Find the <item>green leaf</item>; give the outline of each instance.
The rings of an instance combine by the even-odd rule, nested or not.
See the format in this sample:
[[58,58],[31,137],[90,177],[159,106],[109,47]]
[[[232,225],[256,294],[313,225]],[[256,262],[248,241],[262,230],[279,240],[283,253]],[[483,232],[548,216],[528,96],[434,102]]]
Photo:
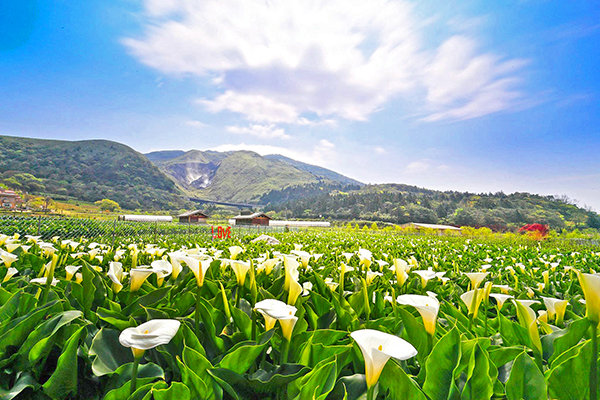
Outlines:
[[170,387],[167,389],[157,389],[159,390],[152,389],[152,394],[155,400],[187,400],[191,399],[191,395],[190,391],[187,386],[182,383],[178,382],[172,382]]
[[544,400],[548,399],[546,382],[542,373],[536,365],[533,359],[524,352],[515,359],[508,381],[506,384],[506,394],[509,400]]
[[547,379],[550,397],[557,400],[576,400],[587,399],[589,394],[589,369],[592,353],[592,349],[591,340],[587,340],[584,344],[573,349],[573,351],[565,352],[563,356],[568,354],[572,356],[566,359],[560,357],[563,361],[559,363],[559,359],[555,360],[556,366],[551,369],[547,374]]
[[[129,385],[132,375],[133,363],[127,363],[127,364],[120,366],[111,376],[107,384],[103,388],[103,392],[109,392],[115,389],[121,388],[123,385],[127,384],[127,395],[129,395]],[[137,373],[137,377],[139,385],[144,385],[159,379],[165,379],[165,374],[162,368],[156,364],[152,363],[148,363],[144,364],[140,364]]]
[[121,332],[112,329],[102,328],[94,338],[89,352],[90,356],[96,356],[92,364],[92,372],[97,376],[101,376],[113,373],[118,368],[122,365],[133,362],[133,356],[130,349],[123,347],[120,343],[118,338]]
[[491,398],[493,394],[493,381],[490,376],[490,365],[484,349],[477,343],[474,348],[470,358],[468,367],[467,380],[462,392],[462,399],[467,400],[487,400]]
[[71,310],[57,314],[49,320],[37,327],[35,331],[31,333],[23,344],[19,352],[19,356],[22,357],[20,363],[23,369],[28,368],[32,365],[36,364],[39,360],[45,357],[50,353],[55,336],[60,329],[83,316],[82,312],[78,310]]
[[54,399],[65,399],[68,395],[77,393],[77,352],[80,340],[87,328],[83,326],[70,337],[65,346],[58,360],[56,368],[54,372],[48,380],[43,386],[44,393]]
[[221,368],[225,368],[233,371],[237,373],[242,374],[247,371],[250,367],[260,355],[265,347],[268,343],[261,345],[245,345],[237,347],[234,351],[228,352],[221,360],[217,366]]
[[[213,378],[207,371],[213,367],[209,360],[202,354],[186,346],[183,351],[183,365],[187,368],[191,368],[191,369],[185,378],[182,371],[182,381],[187,384],[193,392],[195,387],[199,396],[210,399],[217,398],[220,393],[220,389],[217,385],[213,384]],[[187,383],[190,382],[193,386]]]
[[[320,398],[327,395],[335,386],[337,371],[336,358],[335,356],[319,362],[311,372],[303,376],[296,384],[299,390],[299,394],[294,398],[297,400],[310,400]],[[292,388],[288,386],[288,393]]]
[[448,399],[454,380],[454,370],[458,365],[461,357],[460,344],[460,336],[457,328],[455,327],[437,342],[426,362],[426,379],[423,388],[424,392],[432,399]]
[[35,391],[41,385],[32,377],[30,373],[27,372],[22,374],[18,375],[18,378],[12,388],[8,390],[0,389],[0,400],[11,400],[18,396],[22,392],[27,388],[31,388]]
[[34,331],[39,322],[49,314],[55,305],[61,305],[57,302],[50,302],[52,303],[47,303],[43,306],[32,311],[22,318],[12,327],[0,337],[0,358],[4,358],[9,346],[20,346],[26,339],[29,334]]
[[426,397],[412,378],[408,376],[400,366],[395,361],[389,360],[385,366],[379,379],[380,392],[384,393],[387,389],[389,391],[386,398],[391,399],[414,400],[426,400]]
[[403,308],[399,307],[398,310],[400,313],[404,327],[403,337],[418,350],[417,359],[422,362],[426,356],[428,344],[427,333],[424,328],[423,323],[418,321],[410,312]]
[[560,355],[580,342],[589,328],[590,324],[588,318],[583,318],[579,320],[573,321],[566,330],[562,330],[563,335],[554,339],[553,346],[554,350],[549,360],[551,367],[553,363]]
[[13,294],[0,308],[0,321],[4,322],[10,320],[14,314],[18,311],[19,305],[23,291],[21,290]]

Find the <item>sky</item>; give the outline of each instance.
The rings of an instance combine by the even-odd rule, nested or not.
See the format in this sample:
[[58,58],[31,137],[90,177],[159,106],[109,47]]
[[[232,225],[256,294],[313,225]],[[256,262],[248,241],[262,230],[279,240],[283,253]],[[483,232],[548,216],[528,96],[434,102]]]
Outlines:
[[517,0],[513,1],[297,0],[85,0],[21,0],[0,2],[0,135],[69,140],[106,139],[121,142],[141,152],[161,150],[251,150],[263,154],[279,154],[329,168],[366,183],[405,183],[433,189],[479,192],[525,192],[564,196],[600,212],[600,8],[597,1]]

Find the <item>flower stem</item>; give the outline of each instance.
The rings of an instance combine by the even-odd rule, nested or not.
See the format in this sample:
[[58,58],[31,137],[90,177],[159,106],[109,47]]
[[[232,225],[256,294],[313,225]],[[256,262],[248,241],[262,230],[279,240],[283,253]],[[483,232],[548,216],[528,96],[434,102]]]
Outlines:
[[374,400],[374,393],[375,385],[369,388],[368,387],[367,394],[367,400]]
[[201,286],[197,286],[196,306],[195,313],[195,330],[196,336],[200,337],[200,330],[199,326],[200,322],[200,298]]
[[46,304],[48,295],[50,290],[50,288],[54,279],[54,271],[56,266],[58,262],[58,257],[55,253],[52,257],[52,259],[49,271],[46,279],[46,283],[43,292],[40,305]]
[[253,310],[251,312],[252,314],[251,319],[252,327],[251,334],[251,338],[254,342],[256,340],[257,334],[257,322],[256,317],[257,312]]
[[282,365],[286,363],[287,363],[289,351],[289,344],[290,344],[288,340],[283,339],[283,343],[282,347],[280,363]]
[[137,384],[137,374],[139,363],[141,359],[141,357],[135,357],[133,366],[132,371],[131,379],[130,394],[131,395],[135,392]]
[[590,375],[589,384],[590,400],[598,400],[598,367],[597,363],[598,355],[598,324],[593,322],[592,322],[591,326],[592,346],[592,355],[590,363]]

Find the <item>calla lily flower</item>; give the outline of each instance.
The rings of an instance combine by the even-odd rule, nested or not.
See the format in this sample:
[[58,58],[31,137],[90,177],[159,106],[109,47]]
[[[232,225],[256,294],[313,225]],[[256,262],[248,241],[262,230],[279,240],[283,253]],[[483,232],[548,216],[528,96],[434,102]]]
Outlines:
[[532,344],[539,353],[540,355],[542,352],[542,346],[539,334],[537,327],[537,322],[536,313],[522,300],[514,300],[517,310],[517,316],[519,321],[521,325],[527,329],[531,340]]
[[154,271],[148,268],[133,268],[130,273],[130,292],[134,292],[138,291],[146,280]]
[[425,288],[429,280],[434,278],[436,277],[436,273],[430,268],[427,270],[417,270],[411,271],[414,273],[418,275],[419,275],[420,279],[421,279],[422,287]]
[[229,249],[230,255],[232,260],[235,260],[240,253],[244,252],[244,250],[242,247],[238,246],[230,246]]
[[107,275],[112,282],[112,289],[115,294],[119,292],[123,287],[122,282],[124,275],[122,265],[120,262],[109,262],[109,270]]
[[350,262],[350,260],[354,255],[354,253],[347,253],[343,252],[345,253],[341,253],[343,257],[344,256],[346,258],[346,262]]
[[579,279],[584,295],[586,302],[587,318],[593,323],[597,325],[600,323],[600,276],[584,273],[579,273]]
[[548,312],[548,319],[553,320],[556,316],[556,321],[558,325],[562,325],[567,306],[569,301],[555,298],[543,297],[542,298]]
[[157,275],[157,286],[161,286],[164,280],[168,276],[172,274],[173,268],[171,263],[165,260],[157,260],[150,263],[153,270]]
[[503,305],[508,299],[513,298],[513,296],[511,295],[495,293],[490,293],[490,297],[493,297],[497,302],[499,310],[500,309],[502,309]]
[[231,266],[236,276],[237,281],[239,286],[243,286],[245,282],[246,277],[251,266],[249,262],[239,261],[234,260],[231,262]]
[[365,363],[365,371],[367,387],[370,389],[375,386],[383,369],[389,358],[395,358],[399,360],[405,360],[415,356],[418,352],[410,343],[396,336],[385,333],[380,331],[367,329],[351,332],[351,337],[356,341],[363,355]]
[[20,247],[21,247],[21,244],[19,243],[6,243],[5,246],[6,250],[10,253],[14,252],[14,251]]
[[181,257],[181,261],[185,262],[186,264],[194,274],[196,278],[197,282],[197,286],[199,287],[203,286],[204,281],[206,272],[210,265],[213,260],[212,259],[200,260],[194,257],[184,256],[186,257]]
[[266,299],[255,304],[255,309],[264,315],[268,315],[270,318],[278,320],[282,328],[282,332],[285,339],[289,342],[291,339],[293,329],[298,318],[295,315],[297,310],[295,306],[288,305],[278,300],[270,299]]
[[[47,283],[47,277],[42,277],[40,278],[35,278],[30,280],[31,283],[35,283],[39,284],[44,285]],[[55,286],[58,284],[59,280],[54,278],[53,279],[51,285],[54,286]]]
[[71,280],[74,275],[81,267],[82,266],[66,266],[65,268],[66,274],[66,278],[67,280]]
[[6,267],[10,267],[18,258],[17,256],[10,253],[1,249],[0,250],[0,258],[3,262]]
[[468,314],[473,316],[473,318],[477,318],[479,308],[484,296],[483,289],[476,289],[463,293],[460,297],[468,309]]
[[405,260],[401,259],[394,259],[394,269],[397,279],[398,285],[403,286],[405,282],[408,277],[407,271],[408,267],[408,263]]
[[464,273],[469,279],[471,283],[471,288],[473,289],[477,289],[482,281],[486,278],[489,273],[487,272],[472,272],[470,273]]
[[298,250],[294,250],[290,253],[297,255],[300,259],[302,265],[305,269],[307,267],[311,257],[311,254],[305,251]]
[[19,272],[16,268],[11,267],[9,268],[8,268],[7,272],[2,282],[4,282],[3,283],[7,281]]
[[265,260],[262,264],[263,267],[264,265],[264,270],[267,275],[270,275],[273,269],[278,262],[281,261],[275,258],[273,259],[269,259]]
[[366,276],[366,282],[369,286],[372,283],[375,278],[379,276],[383,276],[384,275],[380,272],[367,271]]
[[288,298],[288,304],[293,305],[295,305],[296,302],[298,297],[302,294],[303,289],[301,285],[295,280],[291,280]]
[[182,269],[181,263],[180,261],[181,257],[185,256],[185,253],[181,252],[177,251],[179,252],[172,252],[168,253],[169,258],[172,266],[172,275],[173,279],[177,279]]
[[435,335],[436,321],[440,306],[439,302],[436,297],[428,296],[406,294],[408,295],[404,295],[398,296],[397,301],[400,304],[407,305],[415,307],[422,317],[425,330],[431,335]]
[[302,284],[302,296],[308,296],[313,287],[313,285],[311,282],[307,281]]
[[284,266],[285,270],[284,289],[289,290],[291,280],[297,280],[299,276],[299,272],[298,271],[299,265],[298,261],[293,258],[294,257],[284,256]]
[[155,319],[142,324],[137,327],[131,327],[122,331],[119,337],[119,341],[122,346],[132,348],[135,357],[138,358],[143,354],[143,351],[151,349],[164,344],[168,344],[176,334],[180,326],[180,321],[169,319]]
[[370,266],[372,262],[372,252],[366,249],[359,249],[358,254],[360,261],[359,260],[359,265],[363,266],[368,269]]

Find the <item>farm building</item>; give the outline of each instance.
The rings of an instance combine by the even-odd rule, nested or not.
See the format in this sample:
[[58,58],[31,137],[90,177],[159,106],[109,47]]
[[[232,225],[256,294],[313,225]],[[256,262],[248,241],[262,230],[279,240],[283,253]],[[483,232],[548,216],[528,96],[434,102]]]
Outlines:
[[181,223],[195,223],[206,224],[209,217],[209,216],[205,214],[202,211],[198,210],[194,210],[196,211],[192,211],[178,215],[179,221]]
[[278,221],[272,220],[270,222],[270,226],[296,227],[300,228],[305,227],[329,227],[331,226],[330,222],[324,221],[285,221],[287,220]]
[[144,215],[122,215],[118,217],[118,221],[123,221],[146,222],[172,222],[173,218],[170,216],[166,216]]
[[255,225],[268,226],[271,219],[269,216],[262,212],[252,213],[246,210],[243,210],[240,215],[236,216],[231,220],[234,225]]
[[402,224],[401,227],[404,228],[413,228],[417,230],[435,230],[442,234],[442,233],[455,232],[460,233],[462,228],[446,225],[433,224],[423,223],[415,223],[411,222],[411,223]]
[[0,190],[0,204],[2,208],[14,209],[18,207],[22,202],[21,197],[12,190]]

